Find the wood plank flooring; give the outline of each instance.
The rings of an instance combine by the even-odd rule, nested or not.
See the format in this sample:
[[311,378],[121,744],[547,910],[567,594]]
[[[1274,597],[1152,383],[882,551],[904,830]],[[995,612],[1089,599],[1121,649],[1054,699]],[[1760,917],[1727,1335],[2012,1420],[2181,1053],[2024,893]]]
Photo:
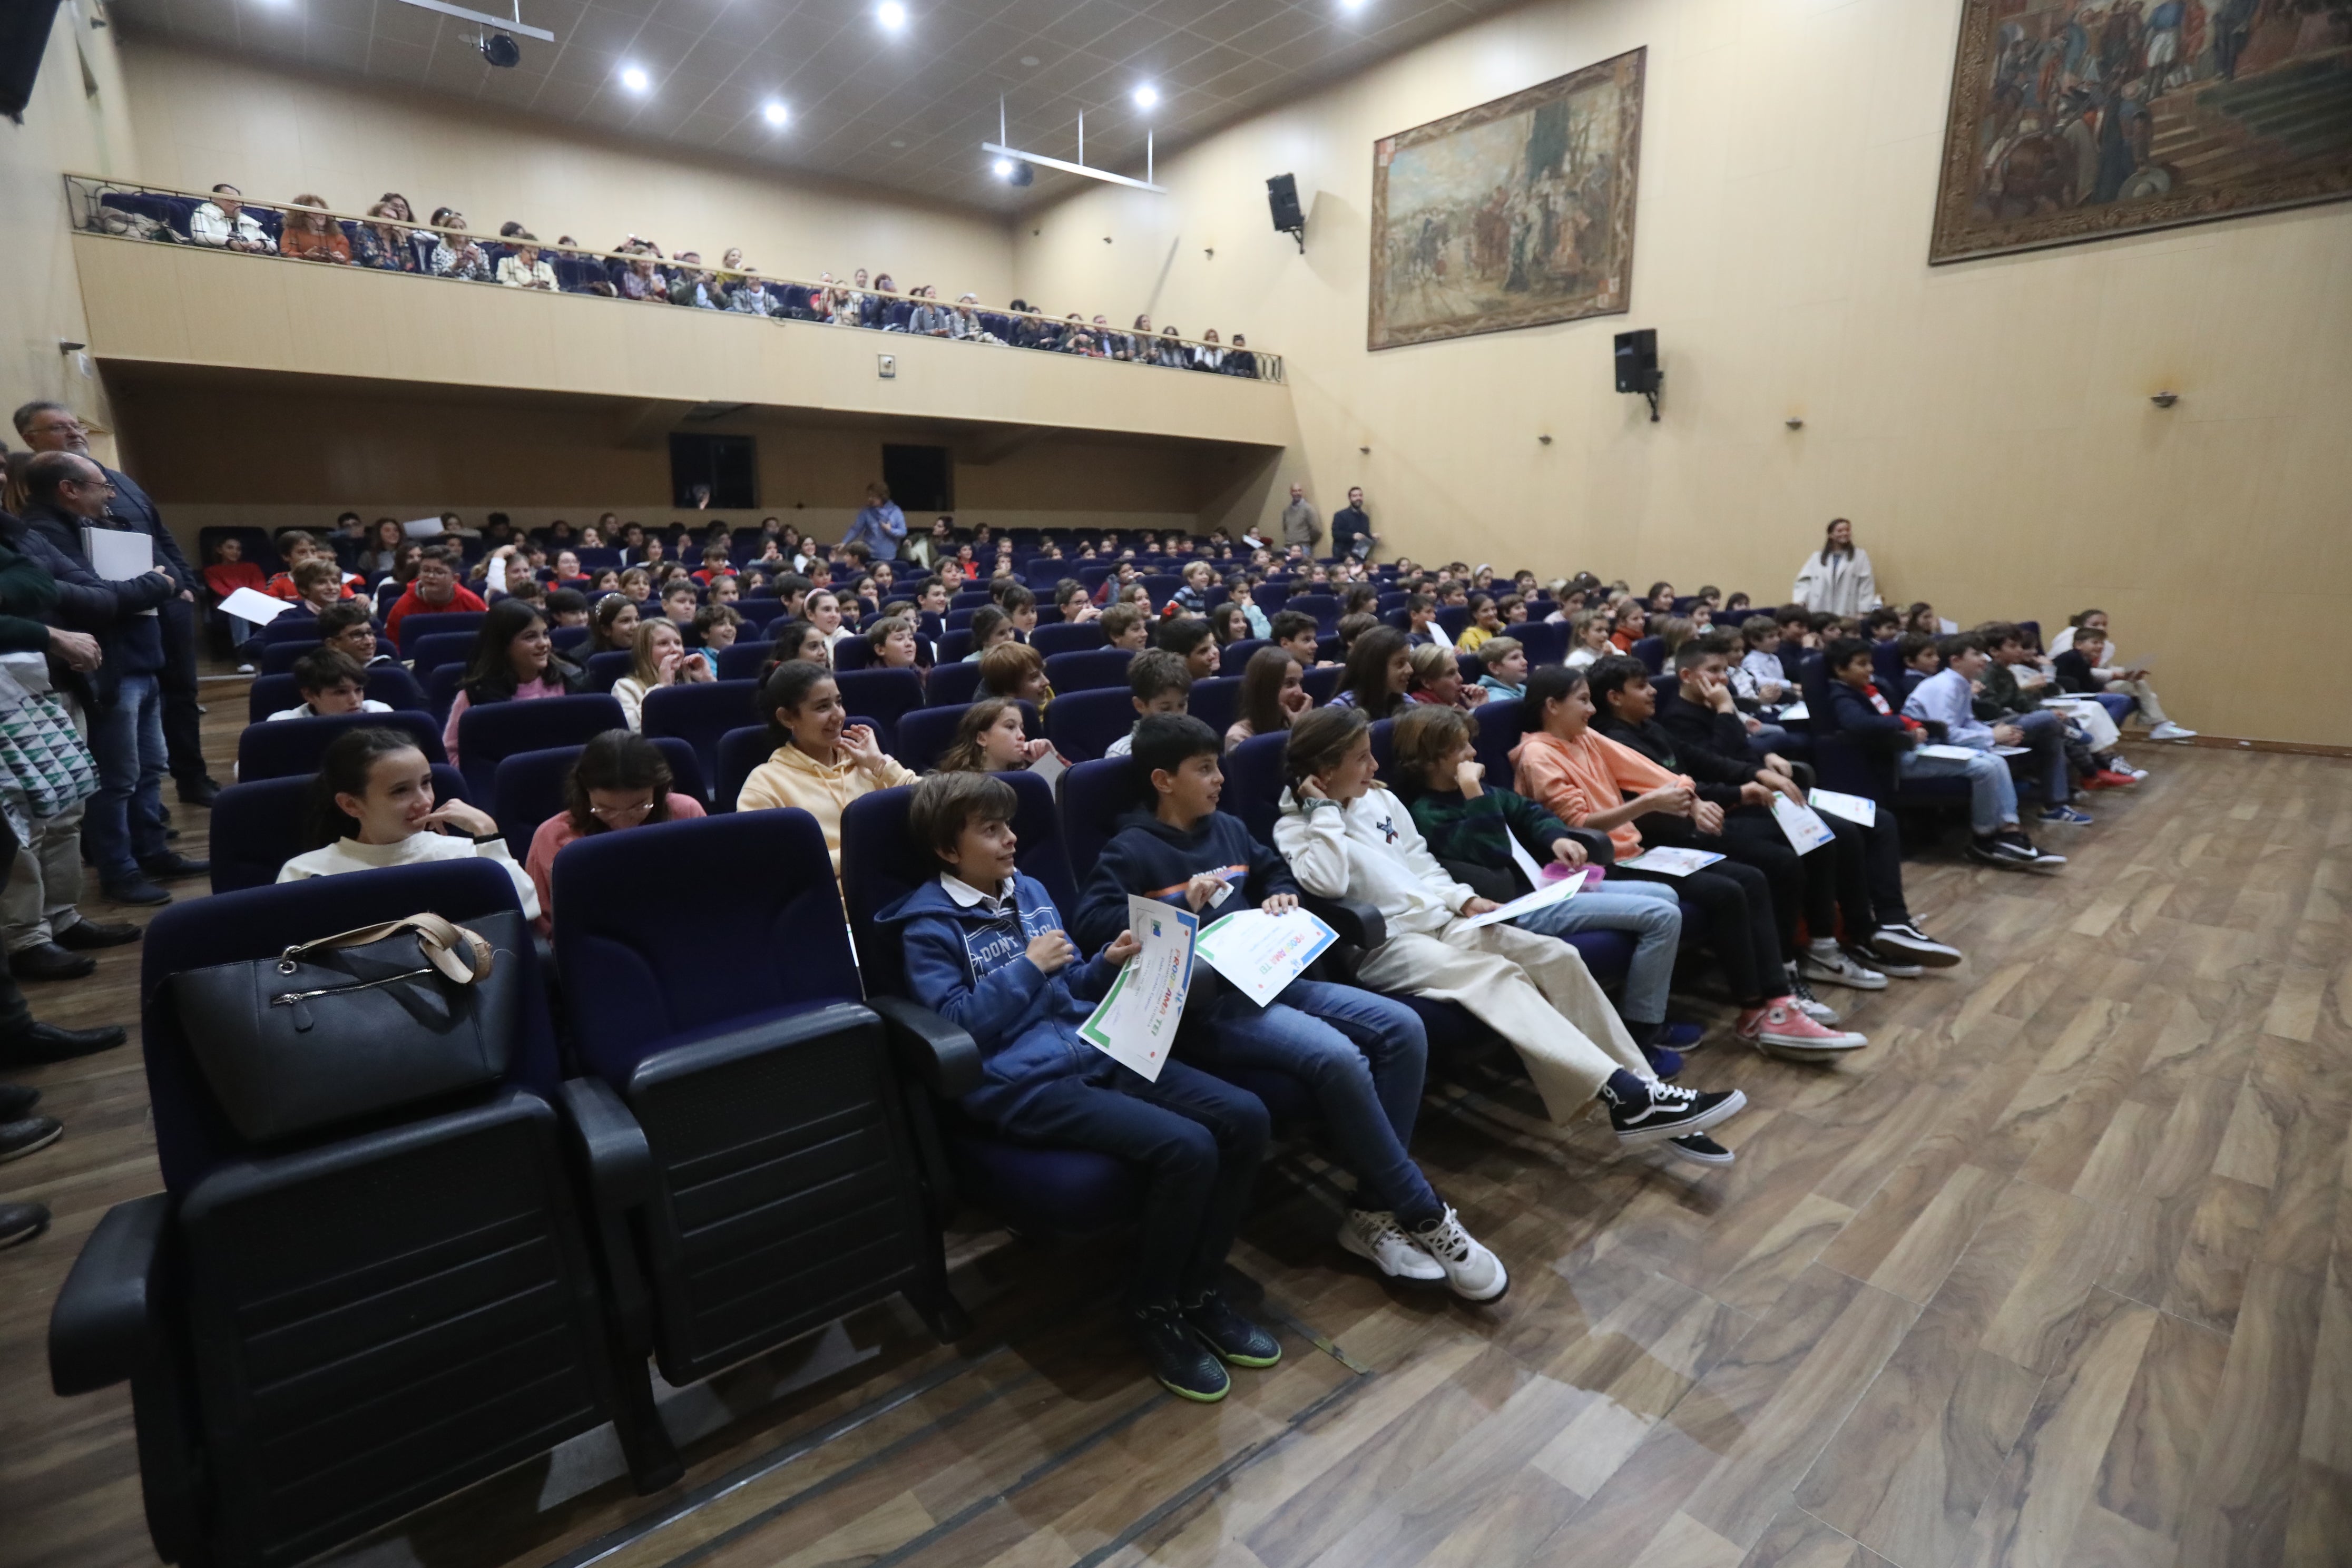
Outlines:
[[[1914,909],[1970,962],[1849,1004],[1873,1048],[1832,1068],[1767,1061],[1719,1039],[1692,1060],[1693,1081],[1746,1089],[1755,1107],[1728,1130],[1740,1162],[1719,1173],[1618,1152],[1596,1118],[1553,1131],[1523,1081],[1475,1068],[1433,1085],[1415,1148],[1435,1183],[1515,1271],[1509,1295],[1487,1309],[1382,1286],[1330,1246],[1340,1186],[1309,1151],[1273,1166],[1234,1263],[1286,1352],[1213,1409],[1182,1405],[1140,1377],[1103,1304],[1116,1286],[1116,1247],[1054,1253],[982,1229],[954,1237],[957,1286],[977,1324],[962,1344],[937,1346],[902,1308],[875,1309],[704,1385],[664,1394],[690,1469],[669,1493],[635,1497],[601,1436],[580,1441],[336,1554],[346,1564],[1058,1568],[1575,1564],[1580,1568],[2172,1568],[2352,1563],[2352,761],[2141,746],[2155,777],[2131,798],[2094,797],[2098,826],[2044,836],[2074,860],[2050,880],[1914,859]],[[136,1047],[26,1074],[69,1128],[58,1145],[0,1172],[0,1191],[55,1206],[53,1233],[0,1258],[0,1568],[100,1568],[149,1563],[125,1390],[65,1402],[48,1394],[42,1341],[49,1300],[104,1208],[157,1185]],[[43,1017],[135,1022],[136,947],[105,955],[94,980],[33,991]],[[233,747],[243,687],[209,687],[214,750]],[[186,850],[202,852],[205,812],[181,809]]]

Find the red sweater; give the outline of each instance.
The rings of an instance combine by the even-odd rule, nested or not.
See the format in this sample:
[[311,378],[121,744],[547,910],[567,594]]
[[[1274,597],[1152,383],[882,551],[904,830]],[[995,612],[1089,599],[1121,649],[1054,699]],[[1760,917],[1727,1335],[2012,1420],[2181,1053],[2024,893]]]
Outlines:
[[454,587],[452,599],[445,604],[432,604],[421,599],[413,583],[395,603],[385,617],[384,633],[386,640],[397,647],[398,631],[402,619],[410,613],[428,613],[482,612],[487,607],[483,600],[461,584]]
[[241,560],[234,563],[216,563],[203,569],[202,575],[207,586],[217,598],[225,600],[241,587],[261,591],[268,579],[259,566],[250,562]]

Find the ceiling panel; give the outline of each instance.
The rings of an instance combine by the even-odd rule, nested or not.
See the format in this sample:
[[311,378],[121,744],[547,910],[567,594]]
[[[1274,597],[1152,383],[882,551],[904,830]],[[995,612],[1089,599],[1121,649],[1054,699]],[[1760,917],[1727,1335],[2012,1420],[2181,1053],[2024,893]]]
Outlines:
[[[496,102],[551,121],[738,156],[1004,213],[1033,207],[1077,187],[1078,178],[1042,170],[1025,189],[990,179],[978,142],[996,139],[1001,100],[1013,143],[1050,156],[1076,157],[1077,114],[1086,112],[1091,158],[1128,173],[1150,126],[1161,153],[1514,2],[1510,0],[1368,0],[1351,14],[1337,0],[907,0],[911,21],[895,37],[878,26],[876,0],[520,0],[522,20],[557,33],[555,44],[523,38],[521,68],[499,72],[479,58],[478,26],[392,0],[114,0],[111,10],[131,34],[200,43],[432,92]],[[777,133],[757,117],[771,94],[791,105],[793,124]],[[642,100],[620,88],[616,76],[628,64],[646,69],[654,84]],[[1147,81],[1160,89],[1162,102],[1147,115],[1131,104],[1133,88]],[[510,0],[469,0],[494,14]]]

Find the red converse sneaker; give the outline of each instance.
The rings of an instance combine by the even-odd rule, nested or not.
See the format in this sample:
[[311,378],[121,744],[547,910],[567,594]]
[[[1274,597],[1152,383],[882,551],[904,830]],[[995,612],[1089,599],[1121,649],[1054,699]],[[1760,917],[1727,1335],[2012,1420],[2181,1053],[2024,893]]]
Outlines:
[[1793,996],[1774,997],[1762,1007],[1743,1011],[1735,1033],[1769,1055],[1777,1055],[1805,1061],[1822,1061],[1867,1047],[1868,1039],[1859,1033],[1831,1029],[1815,1021],[1801,1009]]

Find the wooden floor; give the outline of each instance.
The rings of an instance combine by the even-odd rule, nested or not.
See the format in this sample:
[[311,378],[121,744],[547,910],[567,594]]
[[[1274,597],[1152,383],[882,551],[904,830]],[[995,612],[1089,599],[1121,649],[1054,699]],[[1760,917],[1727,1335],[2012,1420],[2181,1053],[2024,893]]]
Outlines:
[[[1755,1106],[1728,1131],[1740,1162],[1725,1173],[1619,1153],[1596,1119],[1553,1132],[1524,1084],[1484,1073],[1434,1085],[1415,1149],[1442,1191],[1514,1269],[1509,1295],[1488,1309],[1383,1287],[1329,1245],[1338,1189],[1307,1154],[1276,1164],[1234,1261],[1286,1351],[1214,1409],[1182,1405],[1140,1378],[1103,1307],[1118,1262],[1108,1248],[1053,1255],[990,1232],[956,1237],[957,1285],[978,1326],[962,1344],[937,1346],[902,1308],[877,1309],[664,1403],[690,1461],[685,1483],[652,1499],[629,1492],[607,1440],[586,1438],[338,1554],[352,1564],[860,1565],[1461,1565],[2150,1568],[2352,1563],[2352,762],[2144,746],[2156,775],[2134,798],[2095,797],[2098,826],[2047,835],[2074,863],[2054,880],[1916,861],[1914,909],[1970,962],[1860,1003],[1872,1049],[1832,1069],[1769,1062],[1720,1040],[1693,1060],[1692,1080],[1745,1087]],[[105,1206],[157,1185],[136,1047],[31,1074],[69,1131],[52,1149],[0,1171],[0,1192],[52,1204],[55,1231],[0,1260],[0,1564],[77,1568],[149,1563],[125,1391],[61,1403],[47,1393],[42,1336],[49,1300]],[[34,991],[44,1017],[134,1022],[135,947],[105,956],[97,980]],[[213,695],[216,750],[228,747],[243,689]],[[186,849],[201,848],[205,813],[182,810]]]

